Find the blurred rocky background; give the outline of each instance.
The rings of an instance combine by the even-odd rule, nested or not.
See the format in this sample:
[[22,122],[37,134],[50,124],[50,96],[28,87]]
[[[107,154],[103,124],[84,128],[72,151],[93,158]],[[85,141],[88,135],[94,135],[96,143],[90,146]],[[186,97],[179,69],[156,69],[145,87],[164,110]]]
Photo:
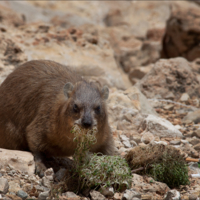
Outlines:
[[[35,59],[49,59],[75,68],[82,76],[109,86],[110,90],[110,96],[108,102],[109,120],[119,153],[123,156],[131,149],[137,146],[147,145],[151,143],[170,145],[181,150],[189,157],[199,159],[200,141],[200,111],[199,107],[200,85],[200,7],[199,1],[127,1],[0,1],[0,82],[2,82],[13,69],[24,62]],[[53,181],[53,171],[46,171],[46,176],[41,179],[34,174],[34,163],[32,155],[25,152],[23,156],[20,152],[8,152],[2,149],[0,176],[0,199],[49,199],[49,190]],[[190,177],[190,185],[177,188],[169,188],[166,184],[156,181],[151,178],[134,174],[132,188],[122,193],[114,193],[108,198],[117,200],[142,199],[163,199],[167,200],[176,199],[197,200],[200,196],[200,179]],[[71,193],[64,193],[60,199],[106,199],[107,197],[97,192],[91,192],[88,197],[81,197]],[[200,170],[197,163],[189,162],[189,175],[198,174]],[[64,173],[61,169],[54,177],[58,178]]]

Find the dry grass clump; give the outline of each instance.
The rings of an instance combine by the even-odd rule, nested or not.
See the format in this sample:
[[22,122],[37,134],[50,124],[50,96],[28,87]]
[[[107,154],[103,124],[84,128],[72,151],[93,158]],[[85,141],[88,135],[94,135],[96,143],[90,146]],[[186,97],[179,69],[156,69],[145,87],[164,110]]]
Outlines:
[[128,162],[132,170],[141,168],[142,169],[136,173],[142,174],[146,174],[152,177],[157,181],[163,182],[167,184],[171,188],[189,184],[188,172],[188,168],[185,159],[184,154],[178,149],[174,147],[168,145],[156,144],[150,144],[142,147],[140,146],[136,147],[127,153],[126,157],[126,161]]

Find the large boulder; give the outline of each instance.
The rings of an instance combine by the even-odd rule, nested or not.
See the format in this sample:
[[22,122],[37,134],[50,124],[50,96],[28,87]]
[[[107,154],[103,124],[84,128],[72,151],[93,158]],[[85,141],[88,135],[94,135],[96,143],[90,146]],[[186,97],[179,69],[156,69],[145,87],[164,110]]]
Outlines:
[[180,56],[184,57],[190,61],[192,61],[197,58],[200,57],[200,50],[199,46],[200,36],[200,25],[199,27],[200,19],[200,7],[194,3],[189,2],[185,1],[186,2],[182,2],[174,4],[173,7],[171,15],[167,23],[166,31],[165,36],[163,42],[163,56],[167,58],[177,57]]
[[192,71],[191,65],[186,59],[182,58],[173,58],[175,59],[170,59],[168,60],[162,59],[158,61],[150,71],[150,72],[145,75],[142,79],[135,84],[135,86],[139,88],[144,95],[149,98],[160,98],[171,99],[176,100],[180,98],[183,93],[188,93],[191,98],[194,94],[196,96],[200,96],[200,88],[199,81],[198,81],[196,73]]

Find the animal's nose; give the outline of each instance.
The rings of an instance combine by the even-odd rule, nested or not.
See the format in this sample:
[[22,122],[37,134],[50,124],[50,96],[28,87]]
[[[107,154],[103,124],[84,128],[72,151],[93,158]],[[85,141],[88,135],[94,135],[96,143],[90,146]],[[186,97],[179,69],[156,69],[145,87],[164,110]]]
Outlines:
[[82,126],[85,128],[91,128],[93,123],[91,118],[89,117],[84,117],[82,120]]

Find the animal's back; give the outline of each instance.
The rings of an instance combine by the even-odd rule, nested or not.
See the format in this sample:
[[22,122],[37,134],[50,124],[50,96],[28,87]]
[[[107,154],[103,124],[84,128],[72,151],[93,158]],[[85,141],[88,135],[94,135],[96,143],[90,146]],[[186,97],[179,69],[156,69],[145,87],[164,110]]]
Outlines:
[[64,66],[52,61],[47,61],[40,60],[36,61],[31,61],[24,64],[15,69],[5,80],[0,87],[0,147],[4,148],[13,149],[20,149],[29,150],[28,145],[26,139],[26,127],[33,121],[36,116],[44,110],[44,114],[50,112],[56,101],[57,96],[62,89],[63,91],[63,87],[68,81],[74,83],[75,83],[81,80],[81,77],[77,75],[68,68]]

